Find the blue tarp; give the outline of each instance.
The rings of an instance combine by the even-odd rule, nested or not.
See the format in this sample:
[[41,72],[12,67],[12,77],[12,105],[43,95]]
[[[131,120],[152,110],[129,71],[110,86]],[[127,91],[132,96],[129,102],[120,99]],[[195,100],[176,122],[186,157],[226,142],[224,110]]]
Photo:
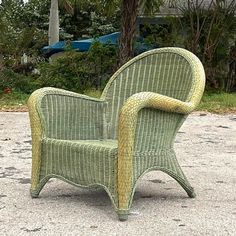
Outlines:
[[[118,44],[118,40],[120,35],[120,32],[116,32],[111,34],[110,34],[96,38],[91,38],[89,39],[72,41],[69,46],[73,49],[83,52],[84,51],[88,51],[93,42],[97,41],[103,44],[116,45]],[[68,44],[64,41],[60,41],[50,46],[46,46],[42,49],[45,54],[51,55],[58,52],[64,51],[66,47]]]

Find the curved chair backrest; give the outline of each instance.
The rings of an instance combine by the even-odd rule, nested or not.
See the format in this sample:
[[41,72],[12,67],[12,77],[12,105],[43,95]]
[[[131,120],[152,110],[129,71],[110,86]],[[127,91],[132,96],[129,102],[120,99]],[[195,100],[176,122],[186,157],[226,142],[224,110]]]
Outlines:
[[[196,93],[203,93],[205,81],[199,81],[198,70],[203,70],[201,63],[195,55],[184,49],[180,48],[162,48],[160,49],[155,49],[144,53],[134,58],[121,67],[111,78],[104,90],[102,96],[108,103],[108,111],[106,119],[108,123],[108,138],[117,138],[117,127],[119,111],[126,99],[132,95],[139,92],[154,92],[184,101],[189,101],[193,100]],[[198,95],[195,100],[199,100]],[[195,101],[197,104],[199,101]]]

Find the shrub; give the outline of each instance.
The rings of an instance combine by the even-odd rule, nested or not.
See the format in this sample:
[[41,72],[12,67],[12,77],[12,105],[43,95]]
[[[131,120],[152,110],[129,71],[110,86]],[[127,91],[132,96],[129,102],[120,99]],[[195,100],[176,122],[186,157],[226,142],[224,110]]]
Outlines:
[[37,79],[37,76],[27,76],[23,74],[15,73],[12,69],[2,68],[4,69],[0,70],[0,92],[7,91],[11,91],[13,90],[17,92],[28,93],[30,93],[34,91],[35,89],[40,88],[40,85]]
[[236,4],[234,0],[227,1],[225,0],[217,1],[209,0],[209,7],[206,7],[202,1],[198,1],[194,2],[189,0],[187,2],[180,10],[184,17],[179,18],[180,34],[182,31],[184,46],[198,56],[204,65],[207,79],[207,86],[216,89],[224,89],[227,91],[233,90],[233,83],[231,88],[227,89],[227,80],[229,68],[229,47],[234,45],[236,28],[235,26],[236,20],[235,16]]
[[103,86],[113,72],[116,61],[116,49],[112,46],[104,46],[97,42],[95,42],[92,46],[88,52],[66,51],[63,55],[52,62],[51,64],[47,63],[42,63],[40,67],[41,76],[40,76],[39,80],[42,87],[49,86],[60,88],[82,93],[86,90],[92,87],[99,88],[103,87]]

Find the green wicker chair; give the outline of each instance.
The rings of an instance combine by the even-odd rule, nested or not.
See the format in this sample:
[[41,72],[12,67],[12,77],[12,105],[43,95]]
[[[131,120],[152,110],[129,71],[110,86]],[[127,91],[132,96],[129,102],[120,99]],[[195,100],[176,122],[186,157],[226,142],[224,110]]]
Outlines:
[[178,164],[173,147],[175,137],[177,132],[189,113],[193,111],[201,99],[204,90],[205,78],[203,66],[196,56],[184,49],[178,48],[163,48],[149,51],[142,54],[131,60],[119,69],[111,78],[104,90],[100,99],[90,97],[54,88],[43,88],[34,92],[29,99],[28,103],[32,133],[32,168],[31,197],[37,197],[43,187],[50,178],[57,178],[79,187],[92,187],[100,186],[108,193],[120,220],[127,220],[137,182],[146,173],[153,170],[160,170],[170,175],[180,184],[190,197],[194,197],[195,193]]

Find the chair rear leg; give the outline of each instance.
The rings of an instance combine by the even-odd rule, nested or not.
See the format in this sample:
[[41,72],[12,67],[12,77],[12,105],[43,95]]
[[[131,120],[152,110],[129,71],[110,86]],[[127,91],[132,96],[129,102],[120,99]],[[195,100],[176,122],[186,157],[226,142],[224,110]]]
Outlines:
[[196,196],[196,194],[193,187],[191,186],[181,169],[180,169],[182,173],[181,176],[179,175],[174,174],[174,173],[168,175],[171,175],[181,186],[186,192],[189,197],[191,198],[195,198]]
[[196,196],[194,189],[189,182],[187,178],[183,172],[182,169],[179,164],[175,153],[173,149],[168,159],[169,161],[168,165],[163,168],[166,170],[162,170],[165,172],[177,181],[186,192],[190,198],[195,198]]

